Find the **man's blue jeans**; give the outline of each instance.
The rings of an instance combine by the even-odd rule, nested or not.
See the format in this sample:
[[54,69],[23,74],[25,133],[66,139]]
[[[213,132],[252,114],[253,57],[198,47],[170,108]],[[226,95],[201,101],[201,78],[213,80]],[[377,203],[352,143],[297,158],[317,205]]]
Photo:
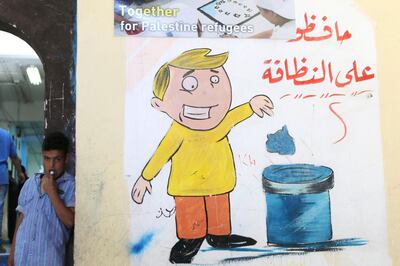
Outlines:
[[3,184],[1,185],[0,186],[0,245],[2,244],[2,240],[1,236],[2,226],[4,210],[4,204],[8,189],[8,184]]

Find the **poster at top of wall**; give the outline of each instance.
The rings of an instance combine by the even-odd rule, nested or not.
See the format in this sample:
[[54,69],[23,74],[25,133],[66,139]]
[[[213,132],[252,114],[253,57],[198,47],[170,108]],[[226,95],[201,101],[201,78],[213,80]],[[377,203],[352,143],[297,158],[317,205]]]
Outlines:
[[208,0],[194,1],[172,0],[114,0],[114,31],[116,36],[157,37],[178,37],[201,38],[257,38],[290,39],[294,37],[296,28],[295,15],[295,0]]
[[132,265],[168,265],[172,263],[190,263],[200,265],[391,265],[387,244],[386,214],[379,114],[379,95],[374,32],[371,23],[350,0],[341,0],[330,3],[313,0],[296,2],[297,32],[292,40],[245,39],[131,38],[127,40],[124,171],[132,201],[130,206],[131,226],[129,249]]

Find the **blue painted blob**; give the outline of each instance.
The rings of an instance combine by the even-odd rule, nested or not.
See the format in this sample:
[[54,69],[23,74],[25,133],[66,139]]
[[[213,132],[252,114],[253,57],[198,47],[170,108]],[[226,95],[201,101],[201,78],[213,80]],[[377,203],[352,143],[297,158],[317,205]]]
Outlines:
[[153,239],[155,233],[151,231],[152,232],[148,232],[141,237],[137,243],[132,244],[131,248],[130,249],[130,253],[135,255],[143,252],[146,247],[150,244]]
[[268,134],[267,137],[266,148],[267,146],[267,151],[271,153],[277,153],[281,155],[294,155],[296,151],[294,140],[289,134],[288,130],[286,125],[276,132],[272,134]]

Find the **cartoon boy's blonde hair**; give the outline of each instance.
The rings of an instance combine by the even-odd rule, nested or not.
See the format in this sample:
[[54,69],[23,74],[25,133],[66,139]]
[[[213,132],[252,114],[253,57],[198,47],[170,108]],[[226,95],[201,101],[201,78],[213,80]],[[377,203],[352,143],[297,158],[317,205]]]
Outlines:
[[225,64],[228,58],[228,52],[223,53],[214,55],[208,55],[212,50],[208,48],[199,48],[186,51],[174,59],[168,62],[161,66],[155,76],[153,84],[153,92],[155,96],[161,100],[163,100],[164,95],[169,84],[170,77],[169,66],[185,69],[192,70],[200,70],[217,68]]

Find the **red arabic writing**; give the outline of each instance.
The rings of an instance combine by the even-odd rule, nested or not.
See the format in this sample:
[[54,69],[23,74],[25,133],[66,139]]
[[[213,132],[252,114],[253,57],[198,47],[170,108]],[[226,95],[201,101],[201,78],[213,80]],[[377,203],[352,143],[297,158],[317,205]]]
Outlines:
[[246,166],[256,166],[256,160],[249,154],[245,153],[244,155],[240,155],[239,153],[239,159],[242,164]]
[[[339,99],[345,97],[354,97],[366,94],[366,92],[368,97],[372,97],[373,90],[363,90],[359,91],[357,90],[350,93],[323,93],[319,94],[297,93],[287,93],[281,96],[280,99],[293,99],[297,100],[318,99]],[[329,104],[329,110],[340,123],[343,127],[343,133],[341,137],[337,140],[332,143],[336,144],[344,140],[347,135],[348,127],[344,119],[338,112],[333,109],[333,106],[336,105],[341,104],[341,102],[334,102]]]
[[[304,18],[305,25],[304,28],[298,27],[296,30],[296,38],[288,42],[294,42],[303,40],[304,41],[321,41],[330,39],[333,37],[335,37],[337,41],[342,42],[351,38],[352,34],[347,30],[341,34],[339,28],[337,20],[334,24],[334,28],[328,25],[324,25],[322,29],[322,33],[320,33],[316,30],[317,26],[315,22],[317,17],[314,15],[311,16],[311,22],[309,21],[307,13],[305,13]],[[321,20],[326,23],[328,18],[324,15]]]
[[295,99],[298,100],[302,100],[315,98],[326,99],[330,99],[336,97],[356,96],[358,96],[367,93],[371,93],[374,91],[370,90],[363,90],[361,91],[355,91],[351,93],[327,93],[317,94],[297,93],[287,93],[281,96],[280,99],[289,98]]
[[[350,66],[343,69],[335,69],[335,64],[329,61],[325,58],[314,63],[310,63],[307,57],[298,57],[302,59],[300,60],[296,57],[283,59],[270,59],[264,60],[265,68],[262,73],[262,79],[269,84],[273,84],[285,81],[291,81],[294,86],[302,86],[320,84],[331,84],[340,89],[345,88],[353,84],[366,81],[375,78],[375,72],[370,66],[366,66],[354,60]],[[303,41],[308,42],[314,42],[332,40],[337,41],[341,43],[352,38],[350,31],[340,29],[338,21],[331,23],[327,16],[318,17],[315,15],[308,16],[307,12],[304,15],[304,25],[296,28],[296,38],[289,41],[291,43]],[[297,92],[286,91],[279,99],[311,100],[314,99],[329,101],[329,110],[341,125],[343,128],[343,134],[334,143],[338,143],[344,140],[347,135],[348,127],[345,121],[335,108],[347,97],[354,97],[367,94],[367,97],[372,97],[373,90],[352,90],[352,93],[346,90],[317,92]]]
[[335,141],[334,144],[336,144],[342,141],[347,135],[347,126],[345,121],[344,120],[333,108],[334,105],[341,104],[341,102],[334,102],[329,105],[329,109],[336,117],[341,123],[343,125],[344,131],[342,137]]
[[[325,62],[325,60],[321,61],[320,65],[311,67],[306,66],[307,61],[306,57],[301,59],[302,66],[298,67],[298,60],[295,56],[292,60],[285,59],[283,62],[283,66],[281,65],[282,61],[269,59],[264,61],[264,64],[269,66],[263,73],[262,78],[272,84],[279,82],[285,79],[289,81],[293,81],[293,84],[298,86],[322,83],[328,80],[331,84],[335,84],[336,87],[341,88],[345,87],[353,82],[360,82],[372,79],[375,77],[375,73],[368,73],[372,70],[370,66],[365,66],[360,74],[359,72],[356,60],[354,60],[349,70],[343,75],[341,70],[334,72],[331,62]],[[312,77],[308,76],[312,75]]]

